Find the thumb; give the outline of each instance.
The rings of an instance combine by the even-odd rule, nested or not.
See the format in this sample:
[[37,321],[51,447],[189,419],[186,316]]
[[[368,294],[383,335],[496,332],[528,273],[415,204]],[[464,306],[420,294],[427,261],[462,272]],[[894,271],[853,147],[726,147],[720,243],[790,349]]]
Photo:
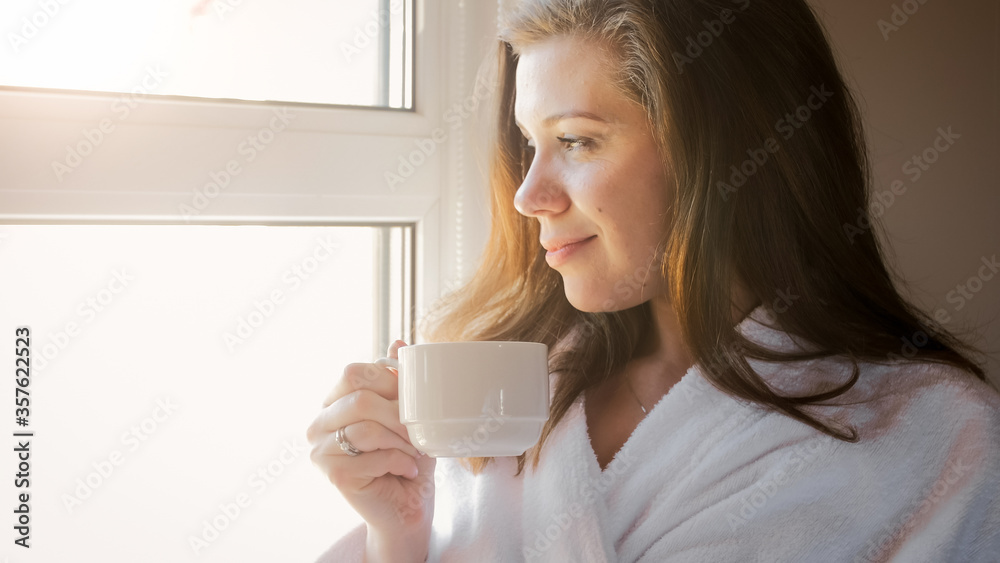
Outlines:
[[396,340],[388,346],[387,356],[394,359],[398,359],[398,349],[407,346],[406,342],[402,340]]

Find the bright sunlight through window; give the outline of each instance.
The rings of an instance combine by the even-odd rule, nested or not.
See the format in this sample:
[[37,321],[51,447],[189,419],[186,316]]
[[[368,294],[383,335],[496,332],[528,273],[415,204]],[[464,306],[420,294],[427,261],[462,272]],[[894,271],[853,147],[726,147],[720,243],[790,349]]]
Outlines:
[[83,3],[66,0],[5,0],[0,6],[6,47],[0,50],[0,86],[120,92],[210,98],[412,108],[412,3],[408,0],[355,0],[347,3],[318,0],[286,0],[282,2],[253,2],[241,0],[191,0],[167,1],[91,0]]
[[[9,330],[7,346],[14,346],[14,326],[31,328],[31,428],[35,433],[31,461],[31,561],[127,561],[156,562],[311,561],[360,520],[310,460],[305,431],[342,368],[350,362],[371,361],[385,338],[407,337],[407,323],[410,232],[407,227],[0,225],[0,308]],[[12,478],[4,498],[17,499]]]

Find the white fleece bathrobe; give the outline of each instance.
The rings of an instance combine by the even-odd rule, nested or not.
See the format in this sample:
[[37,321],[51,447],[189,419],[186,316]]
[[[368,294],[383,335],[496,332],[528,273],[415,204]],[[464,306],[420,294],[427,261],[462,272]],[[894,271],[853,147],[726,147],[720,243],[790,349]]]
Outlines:
[[[471,563],[533,561],[582,562],[836,562],[873,561],[916,562],[1000,562],[1000,396],[991,388],[954,368],[926,363],[899,363],[888,366],[862,363],[859,382],[830,406],[810,408],[812,413],[852,425],[860,433],[858,443],[840,442],[784,415],[735,399],[707,383],[696,365],[653,408],[602,473],[589,440],[581,397],[547,440],[538,468],[515,478],[515,458],[498,458],[480,476],[473,476],[451,458],[437,461],[434,527],[428,561]],[[751,362],[772,386],[787,393],[805,392],[820,383],[844,382],[851,374],[851,364],[837,358],[781,365]],[[746,337],[775,350],[799,349],[787,334],[762,326],[768,312],[759,308],[738,327]],[[363,525],[337,542],[319,561],[361,561],[364,543]],[[908,352],[907,344],[901,342],[901,356]]]

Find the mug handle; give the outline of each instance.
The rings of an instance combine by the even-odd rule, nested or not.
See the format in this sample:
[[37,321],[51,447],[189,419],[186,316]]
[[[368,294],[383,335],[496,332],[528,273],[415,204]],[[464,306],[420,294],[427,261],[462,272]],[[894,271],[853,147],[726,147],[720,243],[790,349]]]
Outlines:
[[389,367],[399,372],[399,362],[397,359],[385,357],[376,359],[374,363],[379,366],[385,367]]

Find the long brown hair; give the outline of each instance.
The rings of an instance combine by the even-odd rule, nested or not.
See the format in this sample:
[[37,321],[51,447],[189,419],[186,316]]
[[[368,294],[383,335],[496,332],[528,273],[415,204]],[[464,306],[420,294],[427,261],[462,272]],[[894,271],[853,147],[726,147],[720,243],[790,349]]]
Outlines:
[[[478,271],[468,284],[444,299],[428,323],[430,340],[529,340],[550,346],[550,371],[557,377],[549,417],[539,444],[518,458],[518,474],[529,457],[535,465],[547,437],[580,394],[612,377],[627,363],[651,320],[648,304],[617,312],[583,313],[568,304],[560,276],[546,265],[536,220],[519,215],[512,202],[530,161],[514,119],[515,73],[520,49],[555,36],[573,35],[607,48],[615,59],[620,93],[646,108],[672,186],[663,186],[673,194],[661,271],[687,347],[706,378],[722,391],[773,409],[841,440],[857,441],[856,431],[811,416],[801,407],[840,396],[859,379],[858,361],[884,362],[913,358],[958,366],[985,381],[983,369],[969,356],[975,351],[935,324],[900,296],[885,262],[875,227],[846,229],[867,213],[871,174],[859,110],[841,76],[823,29],[805,0],[525,0],[507,16],[497,47],[494,123],[489,154],[489,180],[492,196],[492,232]],[[834,356],[845,356],[856,362],[852,378],[836,389],[795,397],[777,395],[749,365],[746,358],[783,362]],[[760,302],[771,303],[784,292],[796,298],[779,317],[781,329],[811,344],[805,353],[777,353],[748,342],[733,326],[731,291],[738,281]],[[473,471],[482,471],[490,458],[469,458]]]

